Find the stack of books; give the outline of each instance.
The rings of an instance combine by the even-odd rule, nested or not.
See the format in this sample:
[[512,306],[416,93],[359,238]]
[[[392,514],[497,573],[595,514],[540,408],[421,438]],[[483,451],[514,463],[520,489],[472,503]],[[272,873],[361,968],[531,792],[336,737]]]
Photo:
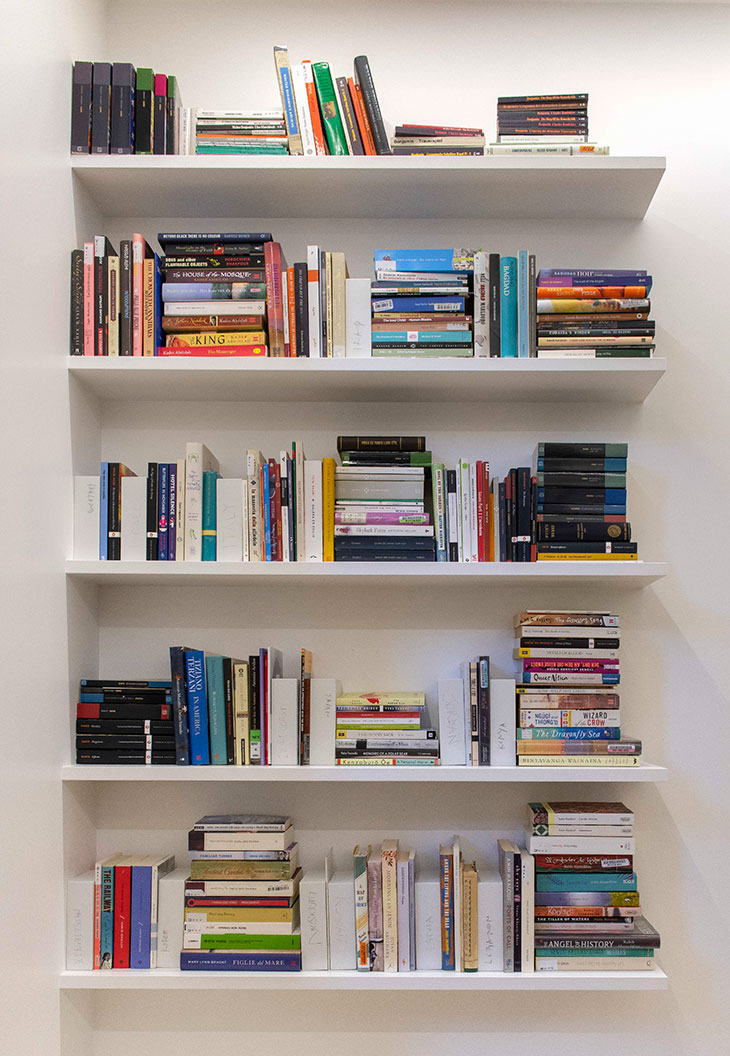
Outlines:
[[153,356],[161,341],[161,277],[158,256],[141,234],[135,233],[132,238],[121,240],[118,252],[106,235],[97,235],[71,254],[70,318],[70,354],[92,356]]
[[519,766],[638,766],[641,761],[641,741],[621,738],[618,690],[612,689],[620,683],[618,652],[621,634],[618,615],[603,611],[528,610],[515,617],[517,637],[514,654],[519,664],[517,693],[518,707],[517,756]]
[[301,871],[291,817],[248,814],[206,815],[198,821],[188,835],[188,848],[191,853],[190,876],[185,883],[184,931],[180,967],[184,971],[299,971],[301,967],[301,936],[299,926],[299,886]]
[[[158,912],[159,880],[175,869],[175,857],[171,854],[140,855],[117,853],[96,862],[93,874],[93,903],[91,908],[86,899],[82,914],[83,934],[78,937],[85,948],[91,945],[93,969],[153,969],[157,967]],[[88,891],[91,887],[91,875],[80,878]]]
[[502,881],[503,937],[503,956],[504,972],[531,973],[535,971],[535,925],[534,918],[535,896],[535,862],[532,854],[511,840],[504,838],[498,840],[499,869]]
[[527,836],[530,850],[535,857],[535,950],[537,971],[636,971],[653,970],[655,951],[660,945],[660,936],[642,914],[635,869],[634,813],[622,803],[547,802],[529,804]]
[[229,111],[197,109],[193,111],[195,123],[194,154],[250,154],[285,155],[289,153],[285,120],[282,109]]
[[71,154],[180,154],[180,97],[176,77],[155,73],[151,68],[135,68],[131,63],[75,62],[73,66],[72,91]]
[[594,147],[591,153],[608,151],[595,149],[595,144],[588,144],[588,94],[557,95],[499,97],[497,103],[497,144],[502,145],[560,146],[571,148],[569,153],[582,153],[585,146]]
[[474,267],[474,252],[466,249],[391,249],[374,251],[375,280],[372,284],[372,356],[410,355],[444,357],[449,356],[472,356],[474,351],[472,321],[473,315],[471,278]]
[[652,276],[640,270],[592,269],[540,269],[537,281],[537,358],[650,358],[655,353],[655,322],[649,319]]
[[354,77],[333,77],[329,63],[305,61],[291,65],[287,48],[274,47],[274,57],[288,137],[289,153],[301,155],[378,155],[391,153],[367,56],[362,55],[354,58]]
[[162,233],[157,236],[163,251],[161,296],[164,312],[162,324],[166,342],[157,349],[157,355],[225,355],[246,356],[267,355],[267,338],[264,330],[267,312],[267,277],[281,249],[269,233],[194,233]]
[[334,468],[334,559],[338,561],[436,561],[434,527],[425,520],[425,474],[430,462],[430,452],[425,450],[425,437],[339,437],[337,442],[343,465]]
[[428,727],[428,717],[424,692],[347,693],[338,695],[336,705],[336,742],[335,749],[336,765],[434,766],[439,764],[439,744],[436,730]]
[[403,124],[396,127],[391,142],[392,154],[397,155],[426,156],[484,156],[485,141],[484,129],[433,125]]
[[83,765],[156,765],[174,764],[176,760],[176,745],[171,686],[170,681],[133,680],[81,679],[76,714],[76,764]]
[[631,526],[627,519],[627,443],[542,442],[538,444],[533,460],[533,510],[535,525],[535,557],[538,561],[559,560],[638,560],[638,544],[631,540]]

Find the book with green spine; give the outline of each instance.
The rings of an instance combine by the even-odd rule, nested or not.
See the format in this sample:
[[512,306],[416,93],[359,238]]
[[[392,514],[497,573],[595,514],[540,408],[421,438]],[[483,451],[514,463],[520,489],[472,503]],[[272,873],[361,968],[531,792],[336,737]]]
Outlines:
[[226,729],[223,665],[223,656],[206,656],[205,661],[208,695],[208,709],[210,752],[210,760],[212,764],[224,766],[227,762]]
[[201,561],[215,561],[217,552],[217,485],[218,473],[214,471],[204,471],[203,476],[202,503],[202,532]]
[[270,951],[277,950],[301,950],[301,938],[300,934],[284,935],[258,935],[202,933],[200,937],[200,950],[207,950],[217,949]]
[[332,155],[345,155],[349,154],[344,128],[340,116],[334,86],[328,62],[316,62],[311,65],[321,112],[323,125],[329,149]]

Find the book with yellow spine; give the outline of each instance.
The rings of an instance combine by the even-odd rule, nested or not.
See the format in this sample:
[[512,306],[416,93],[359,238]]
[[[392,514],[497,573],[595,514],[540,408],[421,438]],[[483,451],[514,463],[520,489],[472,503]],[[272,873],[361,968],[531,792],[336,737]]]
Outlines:
[[397,893],[397,874],[398,840],[386,840],[381,844],[382,874],[383,920],[384,972],[398,972],[398,916]]
[[517,760],[519,766],[547,766],[600,767],[635,767],[641,765],[641,756],[637,755],[631,756],[608,756],[592,755],[580,756],[574,755],[568,756],[542,754],[528,756],[520,755]]
[[230,332],[212,332],[170,333],[166,334],[166,346],[171,347],[197,347],[239,345],[250,345],[266,344],[266,335],[263,329],[243,332],[236,331]]
[[322,463],[322,526],[323,562],[334,562],[334,526],[335,504],[335,468],[336,464],[334,458],[323,458]]

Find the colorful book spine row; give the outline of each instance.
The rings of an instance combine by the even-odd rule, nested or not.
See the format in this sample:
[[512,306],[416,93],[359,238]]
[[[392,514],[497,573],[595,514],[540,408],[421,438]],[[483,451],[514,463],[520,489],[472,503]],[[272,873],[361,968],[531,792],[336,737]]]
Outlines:
[[72,87],[71,153],[100,155],[159,154],[181,154],[180,95],[177,80],[173,75],[155,74],[151,68],[136,68],[130,63],[85,62],[79,60],[73,64]]

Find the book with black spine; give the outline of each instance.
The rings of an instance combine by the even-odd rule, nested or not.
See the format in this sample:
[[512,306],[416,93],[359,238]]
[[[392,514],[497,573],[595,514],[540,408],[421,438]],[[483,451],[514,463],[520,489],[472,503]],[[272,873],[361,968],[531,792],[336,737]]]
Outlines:
[[134,66],[129,63],[114,63],[112,67],[111,80],[111,108],[110,153],[116,155],[132,154],[134,150],[134,112],[136,73]]
[[78,61],[73,64],[72,81],[71,153],[75,154],[89,154],[91,150],[92,116],[93,74],[93,63],[89,62]]
[[356,79],[362,93],[362,97],[376,150],[378,155],[391,155],[391,150],[386,133],[379,103],[375,89],[374,83],[367,56],[361,55],[354,58],[354,67]]
[[111,76],[112,68],[110,63],[100,62],[94,62],[93,67],[91,154],[109,154],[110,150],[111,89]]

